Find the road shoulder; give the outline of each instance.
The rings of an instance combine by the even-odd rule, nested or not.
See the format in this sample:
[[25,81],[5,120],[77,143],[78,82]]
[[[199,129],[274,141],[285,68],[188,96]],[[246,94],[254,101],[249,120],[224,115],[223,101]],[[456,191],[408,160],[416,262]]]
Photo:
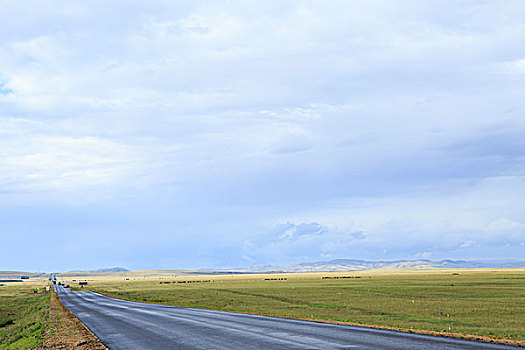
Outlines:
[[44,339],[41,345],[36,348],[38,350],[65,349],[92,350],[100,350],[107,349],[100,340],[89,331],[84,324],[77,319],[68,309],[63,306],[57,294],[53,291],[51,297],[47,322],[44,333]]

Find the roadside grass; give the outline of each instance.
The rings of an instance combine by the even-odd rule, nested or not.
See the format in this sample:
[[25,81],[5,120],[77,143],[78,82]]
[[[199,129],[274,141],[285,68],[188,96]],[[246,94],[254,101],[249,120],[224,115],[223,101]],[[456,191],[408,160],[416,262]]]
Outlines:
[[[394,273],[360,272],[300,274],[279,274],[272,277],[284,277],[288,280],[265,280],[266,276],[207,276],[212,282],[182,283],[165,283],[186,280],[204,280],[203,276],[184,277],[159,280],[90,282],[89,289],[117,297],[145,302],[243,312],[296,318],[346,322],[400,328],[476,335],[494,338],[508,339],[520,342],[525,341],[525,269],[498,271],[465,271]],[[320,279],[324,276],[349,276],[358,278],[336,279]]]
[[[0,287],[0,349],[28,349],[37,346],[42,340],[42,334],[44,330],[49,304],[50,294],[41,292],[44,284],[25,284],[17,283],[12,285],[5,285]],[[37,287],[41,288],[39,294],[34,294],[32,289]]]

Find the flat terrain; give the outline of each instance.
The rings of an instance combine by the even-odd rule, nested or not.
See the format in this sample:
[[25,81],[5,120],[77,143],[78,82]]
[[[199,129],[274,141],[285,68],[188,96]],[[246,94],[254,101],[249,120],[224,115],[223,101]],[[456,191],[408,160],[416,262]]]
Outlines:
[[83,322],[112,350],[155,349],[262,349],[404,349],[463,349],[508,349],[513,348],[505,345],[482,343],[463,340],[412,334],[359,327],[343,326],[330,324],[210,310],[185,308],[136,302],[113,298],[88,291],[70,291],[58,285],[57,290],[63,303],[67,307]]
[[[67,309],[60,304],[57,294],[46,292],[45,287],[50,285],[49,275],[41,275],[22,282],[19,275],[27,275],[23,273],[7,273],[2,274],[12,279],[16,279],[20,282],[9,282],[0,284],[0,349],[36,349],[40,350],[49,349],[72,349],[85,350],[106,349]],[[38,294],[33,292],[37,288]]]
[[[103,276],[87,276],[89,289],[117,297],[145,302],[232,311],[325,321],[373,325],[395,329],[444,332],[460,337],[466,334],[483,337],[488,341],[504,339],[511,343],[519,344],[525,341],[525,269],[481,270],[378,271],[296,274],[210,276],[203,275],[193,276],[167,272],[153,276],[139,272],[113,275],[105,281]],[[76,283],[69,277],[70,284]]]
[[[47,312],[49,305],[49,293],[45,294],[43,289],[46,284],[43,279],[36,279],[29,282],[24,282],[6,283],[0,287],[0,349],[26,349],[35,346],[41,342],[42,338],[42,332],[44,331]],[[34,294],[34,288],[40,289],[38,294]]]

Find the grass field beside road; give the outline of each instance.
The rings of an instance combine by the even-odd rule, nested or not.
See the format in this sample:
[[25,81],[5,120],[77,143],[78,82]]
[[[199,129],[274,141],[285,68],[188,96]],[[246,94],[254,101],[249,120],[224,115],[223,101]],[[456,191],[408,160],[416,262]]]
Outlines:
[[[44,293],[42,289],[46,284],[42,282],[30,283],[11,283],[0,286],[0,349],[27,349],[38,345],[42,340],[42,332],[45,328],[46,316],[48,310],[50,297],[50,293]],[[33,288],[40,288],[39,294],[33,294]]]
[[[130,281],[119,280],[89,282],[89,289],[117,297],[140,301],[194,307],[217,309],[297,318],[347,322],[411,329],[470,334],[525,342],[525,269],[520,269],[491,271],[483,270],[388,272],[371,271],[330,273],[223,276],[186,276],[158,279]],[[321,277],[344,277],[353,278],[325,279]],[[270,280],[273,278],[286,278],[286,280]]]

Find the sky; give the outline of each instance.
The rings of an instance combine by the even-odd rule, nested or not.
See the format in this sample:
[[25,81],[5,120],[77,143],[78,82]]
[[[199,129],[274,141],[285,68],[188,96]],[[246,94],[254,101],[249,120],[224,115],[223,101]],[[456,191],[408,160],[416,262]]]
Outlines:
[[387,1],[170,1],[84,2],[52,1],[3,1],[0,13],[0,270],[55,271],[121,266],[131,269],[179,269],[228,268],[264,264],[288,264],[344,258],[372,260],[423,259],[525,259],[525,5],[524,1]]

